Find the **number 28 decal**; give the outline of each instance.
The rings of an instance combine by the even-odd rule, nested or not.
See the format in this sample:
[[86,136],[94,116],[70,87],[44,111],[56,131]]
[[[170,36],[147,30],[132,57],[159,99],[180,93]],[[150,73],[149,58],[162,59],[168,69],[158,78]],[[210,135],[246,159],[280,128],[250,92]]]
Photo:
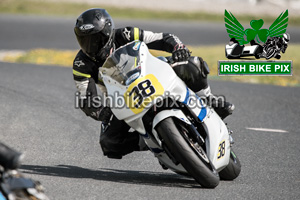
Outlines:
[[127,90],[124,95],[125,100],[127,107],[131,109],[135,114],[137,114],[143,111],[147,105],[151,102],[156,98],[164,93],[164,89],[155,76],[151,74],[148,74],[147,76],[139,78],[132,83]]
[[129,96],[132,96],[135,103],[134,106],[135,108],[139,108],[139,106],[143,103],[144,99],[152,95],[153,94],[155,94],[155,89],[150,80],[148,79],[145,80],[139,83],[135,86],[134,86],[132,90],[130,91]]
[[224,140],[219,144],[218,151],[217,159],[221,159],[225,154],[225,140]]

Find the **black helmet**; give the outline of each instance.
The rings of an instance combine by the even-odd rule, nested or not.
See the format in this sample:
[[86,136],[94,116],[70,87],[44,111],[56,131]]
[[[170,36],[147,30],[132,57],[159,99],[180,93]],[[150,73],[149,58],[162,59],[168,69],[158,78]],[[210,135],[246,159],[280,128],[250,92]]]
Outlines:
[[112,19],[105,9],[92,8],[86,11],[81,14],[77,19],[76,24],[74,30],[76,36],[79,44],[84,53],[90,57],[97,60],[106,59],[109,55],[110,51],[113,46],[114,28],[114,24]]

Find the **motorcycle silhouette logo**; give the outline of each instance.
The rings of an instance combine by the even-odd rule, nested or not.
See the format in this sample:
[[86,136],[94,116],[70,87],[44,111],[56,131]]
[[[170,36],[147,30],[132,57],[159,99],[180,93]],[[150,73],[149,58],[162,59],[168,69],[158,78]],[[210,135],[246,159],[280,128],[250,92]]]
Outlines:
[[[251,28],[245,29],[232,13],[225,10],[224,18],[226,30],[230,38],[229,45],[226,45],[226,57],[230,59],[234,58],[238,58],[248,56],[255,56],[256,59],[263,58],[269,59],[274,57],[280,60],[281,56],[280,52],[285,53],[290,37],[286,32],[288,24],[288,10],[280,14],[274,22],[270,25],[269,29],[262,29],[264,22],[262,19],[256,20],[251,20],[250,23]],[[243,45],[250,43],[251,46],[245,46]],[[265,43],[262,45],[259,43]]]

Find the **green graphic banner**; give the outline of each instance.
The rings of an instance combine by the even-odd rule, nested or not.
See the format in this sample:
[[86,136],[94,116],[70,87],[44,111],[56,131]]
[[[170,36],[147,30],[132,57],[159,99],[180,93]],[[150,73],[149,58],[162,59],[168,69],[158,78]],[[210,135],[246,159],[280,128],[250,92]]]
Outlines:
[[274,76],[292,76],[292,61],[244,61],[238,60],[240,61],[236,61],[220,60],[222,61],[218,61],[218,75],[221,76],[231,75],[232,76],[246,75],[263,76],[269,75]]

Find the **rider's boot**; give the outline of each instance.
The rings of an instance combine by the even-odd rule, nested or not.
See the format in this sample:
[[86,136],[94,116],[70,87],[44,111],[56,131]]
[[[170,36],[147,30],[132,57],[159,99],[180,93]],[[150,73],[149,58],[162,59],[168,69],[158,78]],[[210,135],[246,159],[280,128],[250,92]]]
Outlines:
[[199,96],[199,97],[205,99],[207,104],[208,105],[214,108],[214,109],[219,116],[223,119],[232,114],[235,108],[234,104],[231,103],[226,101],[225,100],[224,96],[222,96],[218,97],[212,94],[211,91],[210,86],[205,87],[207,88],[201,90],[195,93]]
[[131,129],[130,128],[124,121],[119,120],[115,117],[113,117],[109,124],[103,124],[103,122],[101,126],[100,141],[100,145],[102,149],[104,156],[107,156],[108,158],[121,159],[123,156],[128,154],[134,151],[141,151],[148,150],[148,149],[143,139],[137,131],[132,132],[128,131]]

